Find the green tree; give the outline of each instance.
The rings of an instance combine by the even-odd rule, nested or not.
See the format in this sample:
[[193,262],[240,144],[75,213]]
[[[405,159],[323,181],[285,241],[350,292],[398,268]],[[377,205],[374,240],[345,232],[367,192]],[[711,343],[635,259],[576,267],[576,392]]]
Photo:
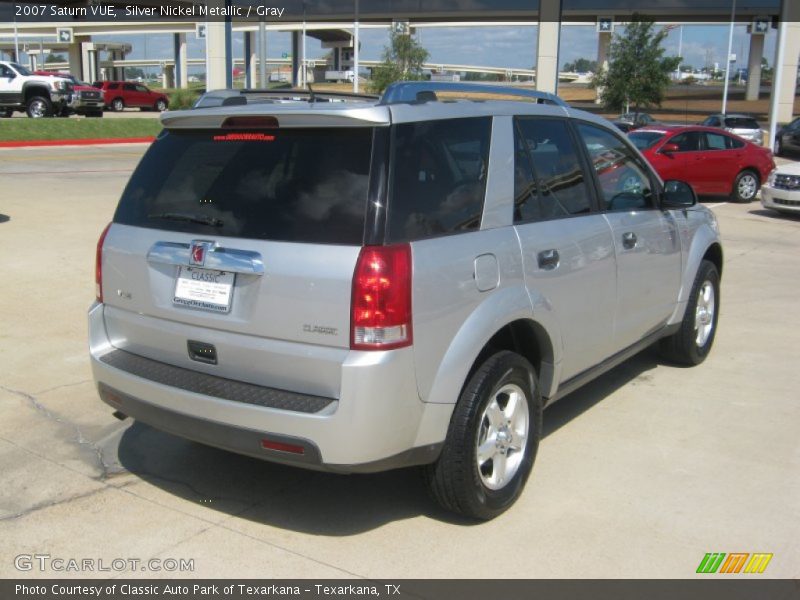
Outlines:
[[592,72],[596,72],[597,68],[597,62],[586,58],[580,58],[572,62],[564,64],[563,70],[569,72],[576,72],[581,73]]
[[662,28],[656,32],[653,21],[634,14],[632,21],[625,28],[624,34],[615,36],[609,48],[609,62],[608,69],[597,74],[593,82],[606,108],[610,110],[621,110],[628,102],[637,113],[642,108],[652,105],[660,105],[670,83],[670,76],[677,68],[681,61],[680,57],[663,57],[665,50],[661,45],[668,32]]
[[422,66],[429,56],[428,51],[423,47],[410,35],[392,32],[389,46],[384,47],[383,62],[373,70],[369,87],[372,92],[381,94],[392,82],[401,81],[419,80],[422,76]]
[[51,63],[55,63],[68,62],[65,56],[59,54],[55,54],[49,53],[45,59],[46,64]]

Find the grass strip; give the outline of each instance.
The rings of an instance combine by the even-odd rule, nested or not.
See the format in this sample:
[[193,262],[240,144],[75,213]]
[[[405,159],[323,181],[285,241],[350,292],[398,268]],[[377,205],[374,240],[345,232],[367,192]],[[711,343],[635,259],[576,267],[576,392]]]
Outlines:
[[0,119],[0,141],[68,140],[73,139],[137,138],[158,135],[162,128],[158,119],[150,118],[46,118],[40,119],[15,118],[11,119]]

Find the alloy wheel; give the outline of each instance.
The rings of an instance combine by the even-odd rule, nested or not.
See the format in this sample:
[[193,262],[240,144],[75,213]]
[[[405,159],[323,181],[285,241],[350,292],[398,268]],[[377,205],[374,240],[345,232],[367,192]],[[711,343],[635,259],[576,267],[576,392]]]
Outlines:
[[523,461],[530,424],[528,402],[525,394],[521,388],[514,384],[506,384],[497,391],[488,402],[480,418],[476,444],[476,460],[478,472],[484,485],[491,490],[499,490],[506,486],[513,478]]

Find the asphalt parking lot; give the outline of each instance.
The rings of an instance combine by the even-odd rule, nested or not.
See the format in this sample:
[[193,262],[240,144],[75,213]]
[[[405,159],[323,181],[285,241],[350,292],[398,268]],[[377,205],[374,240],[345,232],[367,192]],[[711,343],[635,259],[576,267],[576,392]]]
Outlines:
[[[482,578],[691,577],[707,552],[765,552],[775,554],[763,577],[800,577],[800,406],[795,369],[800,362],[800,218],[777,216],[759,206],[708,201],[720,220],[726,251],[719,326],[715,349],[705,364],[689,370],[661,363],[651,351],[643,353],[545,411],[545,435],[527,491],[511,510],[491,523],[473,524],[453,518],[433,505],[413,469],[369,476],[342,476],[295,470],[207,448],[113,416],[94,391],[87,356],[86,311],[94,296],[94,245],[145,146],[124,146],[0,150],[0,442],[0,577],[79,577],[94,573],[17,571],[15,556],[40,553],[64,559],[194,559],[194,573],[166,573],[184,577],[319,578],[478,577]],[[165,573],[128,570],[110,575],[150,577]]]

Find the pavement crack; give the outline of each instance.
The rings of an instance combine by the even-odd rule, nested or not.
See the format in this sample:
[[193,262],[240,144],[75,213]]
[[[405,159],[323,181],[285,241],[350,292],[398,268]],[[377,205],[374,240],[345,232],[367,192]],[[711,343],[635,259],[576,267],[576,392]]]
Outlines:
[[66,419],[61,417],[46,407],[34,396],[28,393],[10,388],[0,385],[0,389],[6,392],[17,396],[25,400],[34,410],[38,414],[72,431],[73,435],[70,441],[89,451],[94,458],[96,465],[100,471],[99,480],[103,481],[109,478],[109,471],[112,466],[105,462],[101,448],[86,437],[80,427],[76,424]]
[[55,391],[66,388],[71,387],[79,386],[92,381],[92,379],[86,379],[68,384],[63,384],[35,392],[36,395],[39,396]]
[[0,517],[0,522],[10,521],[23,518],[33,513],[49,508],[69,503],[76,500],[87,498],[108,490],[108,487],[104,486],[103,487],[87,492],[71,496],[55,501],[36,504],[17,513]]

